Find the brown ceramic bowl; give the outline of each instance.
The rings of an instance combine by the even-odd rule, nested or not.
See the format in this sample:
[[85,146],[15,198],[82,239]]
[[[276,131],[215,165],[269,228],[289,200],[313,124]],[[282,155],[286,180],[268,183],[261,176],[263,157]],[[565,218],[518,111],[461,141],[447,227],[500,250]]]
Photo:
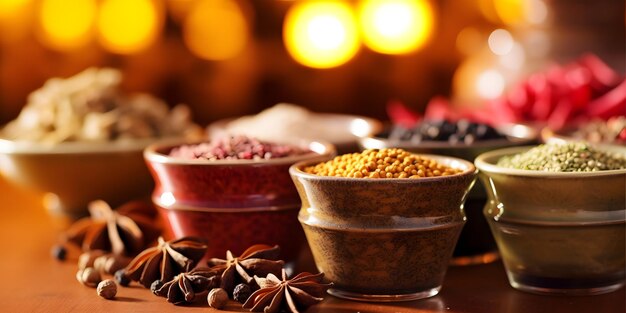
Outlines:
[[[501,148],[533,144],[538,136],[536,128],[530,125],[514,124],[507,124],[497,127],[498,132],[505,135],[505,138],[484,140],[478,141],[470,145],[462,144],[451,144],[446,141],[425,141],[417,143],[406,141],[391,140],[379,136],[361,138],[359,144],[364,149],[401,148],[410,152],[442,155],[460,158],[471,162],[482,153]],[[472,189],[464,206],[467,217],[467,222],[462,231],[454,251],[452,264],[461,265],[488,263],[498,259],[497,247],[488,225],[482,214],[487,199],[487,195],[483,183],[477,182]]]
[[39,143],[19,142],[0,139],[0,174],[13,183],[44,194],[44,203],[47,209],[53,213],[74,218],[86,215],[88,202],[98,199],[105,200],[114,207],[135,198],[148,197],[153,187],[152,180],[143,160],[142,153],[144,148],[155,140],[142,140],[123,142],[71,142],[48,145]]
[[[544,294],[589,295],[611,292],[624,286],[626,265],[626,170],[612,170],[592,172],[550,172],[514,169],[498,166],[497,162],[500,158],[527,151],[531,146],[496,150],[480,155],[475,162],[480,171],[480,178],[488,188],[489,201],[484,211],[501,253],[510,283],[514,288],[529,292]],[[626,147],[612,146],[612,151],[626,157]]]
[[315,164],[308,161],[291,166],[290,171],[303,203],[299,216],[318,268],[335,286],[328,292],[339,297],[367,301],[407,301],[433,296],[439,292],[455,245],[465,221],[463,203],[476,177],[476,169],[472,163],[458,158],[430,155],[425,155],[441,163],[463,171],[457,175],[414,179],[381,179],[330,177],[313,175],[301,171],[305,166]]
[[301,143],[312,152],[296,156],[264,160],[223,160],[215,161],[182,159],[169,156],[169,152],[175,147],[186,143],[180,142],[173,144],[156,144],[147,148],[143,154],[156,183],[152,199],[169,228],[170,234],[175,237],[188,236],[200,236],[209,242],[208,257],[222,257],[226,250],[230,250],[237,255],[253,244],[280,244],[284,260],[290,261],[295,259],[305,245],[304,236],[297,220],[297,213],[300,206],[300,200],[288,172],[289,166],[303,160],[324,160],[334,155],[335,151],[332,145],[316,142]]

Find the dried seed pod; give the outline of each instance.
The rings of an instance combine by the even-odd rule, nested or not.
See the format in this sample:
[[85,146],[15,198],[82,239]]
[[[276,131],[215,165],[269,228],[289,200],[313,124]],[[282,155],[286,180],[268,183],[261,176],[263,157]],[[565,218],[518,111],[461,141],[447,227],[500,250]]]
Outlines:
[[209,306],[213,308],[220,309],[224,308],[228,301],[229,300],[227,292],[224,289],[220,288],[213,288],[209,293],[207,297],[207,301]]
[[111,299],[115,297],[117,292],[117,286],[114,281],[110,279],[106,279],[106,280],[100,282],[97,286],[97,294],[101,297],[105,298],[106,299]]
[[96,287],[101,281],[101,276],[99,272],[93,268],[89,267],[82,270],[79,281],[85,285],[91,287]]

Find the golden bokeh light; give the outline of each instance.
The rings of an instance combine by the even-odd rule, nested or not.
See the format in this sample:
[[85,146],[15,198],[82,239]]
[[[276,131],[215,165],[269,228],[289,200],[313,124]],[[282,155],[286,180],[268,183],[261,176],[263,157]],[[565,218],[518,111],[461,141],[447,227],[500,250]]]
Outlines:
[[62,51],[69,51],[83,46],[91,40],[93,33],[93,27],[97,9],[97,4],[95,0],[68,1],[66,0],[43,0],[38,14],[41,28],[39,34],[43,44],[52,49]]
[[434,16],[433,9],[429,2],[425,0],[363,0],[359,8],[360,26],[362,31],[364,43],[371,49],[377,52],[387,54],[406,54],[417,50],[425,44],[433,32],[434,22]]
[[185,18],[183,35],[185,43],[191,52],[197,56],[204,59],[217,61],[230,59],[241,53],[245,48],[249,40],[250,32],[243,9],[233,0],[214,0],[210,1],[198,1]]
[[301,1],[293,4],[286,16],[283,28],[283,40],[288,52],[296,61],[306,66],[317,68],[331,68],[344,64],[354,57],[359,50],[360,42],[355,19],[352,9],[347,3],[340,1]]
[[5,17],[9,17],[14,14],[19,12],[31,1],[27,0],[0,0],[0,19]]
[[101,44],[110,52],[122,54],[130,54],[139,52],[150,46],[155,41],[159,34],[162,27],[162,9],[154,0],[104,0],[101,4],[98,20],[98,28]]

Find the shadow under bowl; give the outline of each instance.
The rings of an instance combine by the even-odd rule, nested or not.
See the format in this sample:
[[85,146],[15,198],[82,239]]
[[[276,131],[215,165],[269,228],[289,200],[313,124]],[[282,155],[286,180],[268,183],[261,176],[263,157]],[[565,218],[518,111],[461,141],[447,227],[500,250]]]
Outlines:
[[266,160],[189,160],[172,157],[168,154],[173,148],[188,143],[180,142],[175,144],[153,145],[145,150],[144,156],[156,184],[152,196],[152,200],[159,210],[171,235],[175,237],[190,236],[198,236],[206,239],[209,247],[206,255],[210,257],[222,257],[228,249],[236,254],[255,244],[281,245],[282,256],[285,261],[293,261],[305,246],[304,236],[297,220],[297,213],[300,206],[300,200],[288,172],[289,167],[294,163],[305,160],[327,160],[335,154],[334,146],[318,142],[302,143],[313,152],[307,154]]
[[[531,147],[518,147],[492,151],[479,156],[474,163],[480,171],[479,176],[488,191],[489,200],[484,212],[497,243],[506,268],[510,284],[516,289],[543,294],[589,295],[609,292],[624,286],[626,246],[626,170],[617,170],[590,172],[565,172],[559,173],[513,169],[497,166],[497,161],[502,157],[527,151]],[[626,156],[626,148],[616,149],[618,153]]]
[[8,181],[33,191],[44,193],[44,205],[51,213],[69,217],[74,219],[86,215],[88,202],[99,199],[104,200],[114,207],[132,199],[148,197],[153,187],[152,180],[143,160],[142,154],[145,147],[155,140],[145,140],[129,142],[70,142],[51,145],[36,143],[18,142],[0,139],[0,172]]
[[408,301],[433,296],[439,292],[457,239],[465,221],[462,205],[475,179],[476,170],[473,164],[464,160],[449,157],[426,155],[442,164],[464,170],[459,174],[449,176],[413,179],[385,179],[326,177],[305,173],[302,169],[313,162],[297,163],[289,169],[303,203],[298,217],[303,227],[318,270],[325,273],[325,277],[336,285],[329,292],[337,297],[366,301]]

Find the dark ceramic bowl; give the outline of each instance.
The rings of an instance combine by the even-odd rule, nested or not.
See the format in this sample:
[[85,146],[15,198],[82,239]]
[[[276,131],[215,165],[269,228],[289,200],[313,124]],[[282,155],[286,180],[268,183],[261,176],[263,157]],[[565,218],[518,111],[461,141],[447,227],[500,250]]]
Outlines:
[[[626,170],[612,170],[592,172],[547,172],[506,168],[497,165],[499,158],[527,151],[531,147],[519,147],[492,151],[479,156],[475,162],[480,172],[480,178],[488,188],[489,201],[484,211],[501,253],[510,283],[514,288],[529,292],[545,294],[588,295],[604,293],[619,289],[624,284],[626,265]],[[614,151],[626,157],[626,147],[614,147]]]
[[[514,124],[508,124],[497,127],[498,131],[506,136],[506,138],[478,141],[470,145],[462,144],[451,144],[445,141],[426,141],[418,143],[403,141],[396,141],[381,137],[370,137],[362,138],[359,142],[362,149],[400,148],[415,153],[423,153],[450,156],[460,158],[472,162],[479,154],[501,148],[525,145],[533,143],[538,136],[538,131],[530,125]],[[482,183],[477,182],[472,189],[465,204],[465,212],[467,216],[467,222],[461,233],[453,255],[454,257],[452,263],[456,265],[467,265],[493,262],[498,259],[497,248],[486,221],[482,215],[482,211],[487,199],[486,191]]]
[[218,161],[196,160],[187,160],[168,156],[173,148],[184,144],[180,142],[175,144],[152,145],[144,151],[144,157],[156,183],[152,199],[169,228],[170,235],[175,237],[190,236],[198,236],[206,239],[210,245],[206,256],[215,257],[222,257],[226,250],[230,250],[237,255],[253,244],[280,244],[285,261],[293,260],[303,247],[304,237],[297,221],[297,212],[300,206],[300,200],[289,175],[288,168],[294,163],[305,160],[325,160],[334,155],[335,151],[331,145],[318,142],[307,142],[302,145],[310,149],[311,153],[295,156],[265,160],[222,160]]
[[343,298],[367,301],[407,301],[433,296],[439,292],[456,242],[465,221],[465,217],[462,206],[476,176],[476,169],[472,163],[458,158],[426,155],[442,164],[460,169],[462,173],[449,176],[412,179],[378,179],[317,176],[303,172],[302,168],[315,162],[298,163],[291,167],[290,172],[303,202],[299,215],[318,270],[325,272],[325,277],[335,284],[329,293]]

